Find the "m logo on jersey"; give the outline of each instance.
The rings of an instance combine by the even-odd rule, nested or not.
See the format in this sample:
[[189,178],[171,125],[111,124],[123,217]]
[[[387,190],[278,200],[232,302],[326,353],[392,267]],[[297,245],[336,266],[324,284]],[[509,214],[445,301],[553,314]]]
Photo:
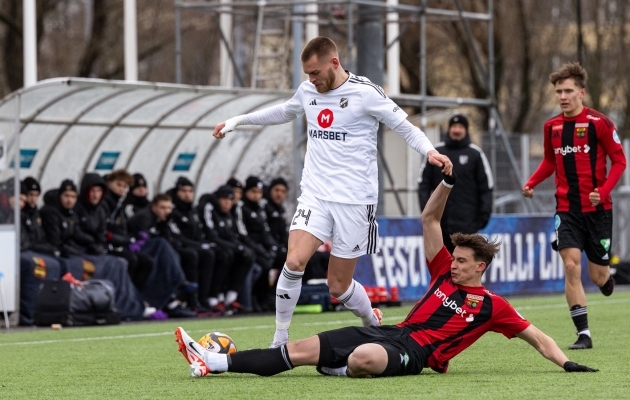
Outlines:
[[323,109],[319,114],[317,118],[317,121],[320,127],[324,128],[328,128],[332,125],[334,118],[333,112],[329,109]]
[[348,105],[348,98],[341,98],[340,101],[340,106],[342,109],[347,107]]

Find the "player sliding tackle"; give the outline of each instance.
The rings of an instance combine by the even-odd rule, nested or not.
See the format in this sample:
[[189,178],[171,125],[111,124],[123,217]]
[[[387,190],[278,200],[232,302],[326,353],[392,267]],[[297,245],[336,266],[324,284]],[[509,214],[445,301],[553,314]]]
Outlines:
[[428,157],[428,162],[442,168],[443,172],[450,173],[453,165],[447,157],[437,152],[423,132],[406,120],[407,114],[386,96],[382,88],[366,79],[345,71],[341,65],[335,43],[327,37],[317,37],[309,42],[302,51],[301,58],[304,73],[308,75],[308,80],[302,83],[293,97],[285,103],[231,118],[215,127],[213,134],[218,140],[240,125],[272,125],[285,123],[306,115],[308,126],[308,140],[297,210],[291,224],[286,262],[279,276],[276,293],[276,329],[271,347],[278,347],[288,342],[290,322],[301,291],[302,279],[307,262],[322,243],[332,237],[332,247],[327,278],[330,293],[361,319],[364,326],[379,325],[382,317],[380,310],[373,309],[364,287],[352,278],[359,255],[378,253],[378,228],[375,218],[378,193],[377,150],[377,132],[380,121],[404,138],[410,147]]
[[452,234],[452,240],[455,246],[452,256],[443,244],[440,222],[446,201],[456,177],[444,175],[444,179],[431,196],[422,214],[424,237],[424,248],[431,279],[427,293],[415,304],[404,321],[394,326],[349,327],[323,332],[310,338],[291,342],[278,348],[243,351],[228,355],[207,351],[179,327],[175,333],[179,348],[189,364],[193,377],[200,377],[212,372],[224,372],[251,373],[264,376],[274,375],[298,366],[311,365],[324,375],[338,375],[354,377],[377,377],[419,374],[426,367],[445,374],[451,359],[471,345],[488,331],[501,333],[508,338],[519,337],[531,345],[542,355],[568,372],[594,372],[599,371],[570,361],[552,339],[522,317],[505,299],[486,290],[481,283],[481,279],[500,247],[500,243],[490,241],[478,234]]

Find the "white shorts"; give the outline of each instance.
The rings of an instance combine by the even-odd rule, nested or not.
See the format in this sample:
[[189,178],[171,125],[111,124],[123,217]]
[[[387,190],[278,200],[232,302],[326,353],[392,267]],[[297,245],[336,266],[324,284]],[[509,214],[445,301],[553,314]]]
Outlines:
[[340,258],[353,259],[365,254],[373,254],[379,251],[378,225],[375,219],[376,204],[362,205],[346,204],[322,200],[310,195],[302,194],[298,200],[298,206],[291,223],[290,230],[303,230],[310,233],[323,242],[332,237],[332,255]]

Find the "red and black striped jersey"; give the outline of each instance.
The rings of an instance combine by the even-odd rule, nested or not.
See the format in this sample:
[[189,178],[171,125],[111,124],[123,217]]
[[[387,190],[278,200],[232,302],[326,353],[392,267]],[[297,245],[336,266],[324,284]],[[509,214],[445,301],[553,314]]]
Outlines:
[[488,331],[498,332],[511,339],[531,324],[518,314],[514,308],[504,299],[481,286],[477,287],[460,286],[452,282],[450,270],[452,256],[444,246],[433,260],[427,264],[431,277],[428,291],[414,306],[404,321],[397,325],[405,330],[422,348],[428,356],[428,366],[436,371],[446,373],[449,360],[471,345]]
[[[622,146],[614,125],[605,115],[585,106],[583,111],[575,117],[566,117],[562,114],[556,116],[547,121],[544,126],[544,158],[525,186],[533,188],[555,172],[557,212],[591,212],[601,209],[608,210],[612,208],[611,192],[625,169],[626,161]],[[599,206],[594,207],[589,200],[589,194],[597,188],[601,199]],[[607,177],[607,155],[611,160],[611,169]]]

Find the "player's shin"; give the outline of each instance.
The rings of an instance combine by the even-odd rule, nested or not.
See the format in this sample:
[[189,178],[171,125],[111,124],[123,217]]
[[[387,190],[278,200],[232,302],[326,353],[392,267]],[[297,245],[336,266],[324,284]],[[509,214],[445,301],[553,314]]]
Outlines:
[[301,291],[303,271],[290,271],[285,263],[277,283],[276,294],[276,332],[274,336],[274,343],[282,344],[288,342],[288,331],[293,314]]
[[372,308],[370,300],[363,286],[355,280],[353,280],[346,292],[339,296],[338,300],[356,316],[361,318],[363,326],[379,325],[378,319],[376,317]]
[[265,376],[271,376],[294,368],[289,356],[286,344],[278,348],[268,349],[260,349],[241,351],[227,356],[229,365],[228,372],[249,373]]

